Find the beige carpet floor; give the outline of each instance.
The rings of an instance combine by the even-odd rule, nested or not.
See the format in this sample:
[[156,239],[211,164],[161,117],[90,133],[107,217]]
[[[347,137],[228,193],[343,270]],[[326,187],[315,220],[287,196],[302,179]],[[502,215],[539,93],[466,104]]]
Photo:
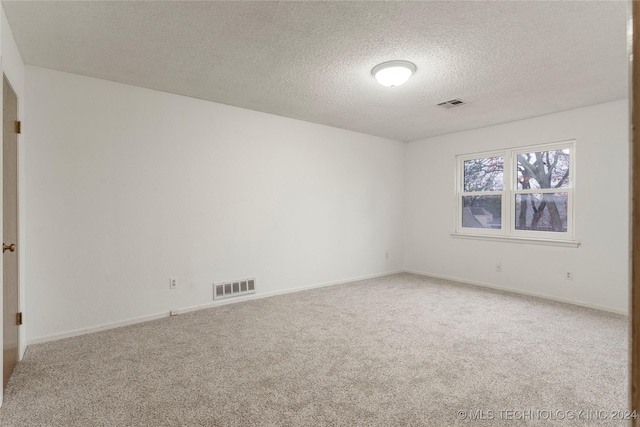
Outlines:
[[228,305],[93,334],[30,346],[9,384],[0,414],[0,426],[354,426],[559,425],[564,426],[625,425],[623,421],[588,421],[586,411],[615,411],[627,408],[628,329],[626,317],[585,308],[408,274],[397,275]]

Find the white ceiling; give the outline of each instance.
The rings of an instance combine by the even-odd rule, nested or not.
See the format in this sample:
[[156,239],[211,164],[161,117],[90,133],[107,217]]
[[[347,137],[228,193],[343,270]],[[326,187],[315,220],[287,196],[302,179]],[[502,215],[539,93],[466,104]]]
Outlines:
[[[626,46],[626,1],[581,2],[557,1],[387,2],[263,2],[49,1],[39,2],[3,1],[4,9],[24,61],[29,64],[170,92],[404,141],[408,141],[625,98],[628,92],[628,60]],[[418,66],[417,74],[400,88],[389,88],[379,85],[369,72],[377,63],[397,59],[409,60]],[[458,97],[470,104],[448,110],[434,104]]]

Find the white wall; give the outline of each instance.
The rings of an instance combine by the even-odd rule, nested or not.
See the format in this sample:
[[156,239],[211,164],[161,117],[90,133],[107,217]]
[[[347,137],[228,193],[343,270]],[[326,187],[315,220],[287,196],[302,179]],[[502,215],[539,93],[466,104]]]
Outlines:
[[[408,144],[407,151],[405,249],[405,269],[416,272],[544,296],[624,313],[628,312],[629,161],[628,116],[628,100],[614,102],[480,129],[431,138]],[[581,244],[578,248],[557,247],[451,238],[455,215],[454,183],[455,156],[461,154],[565,140],[576,139],[575,233]],[[564,280],[563,272],[568,270],[574,271],[573,281]],[[503,273],[495,272],[495,262],[502,262]]]
[[[625,100],[425,140],[407,144],[252,111],[36,67],[27,67],[27,179],[26,208],[29,231],[27,238],[27,341],[38,342],[107,326],[166,315],[169,310],[210,304],[213,282],[257,276],[259,296],[404,269],[626,313],[628,303],[628,114]],[[454,157],[458,154],[557,141],[577,140],[576,236],[582,246],[572,248],[454,239]],[[177,275],[180,289],[169,290],[168,277]],[[573,270],[574,281],[564,281],[563,272]],[[495,273],[495,262],[503,263],[503,273]]]
[[[27,258],[28,341],[33,342],[75,333],[82,329],[111,324],[212,302],[212,283],[256,276],[258,295],[394,271],[402,267],[402,248],[404,143],[151,90],[34,67],[27,67],[27,94],[29,130],[27,181]],[[169,290],[169,276],[178,276],[180,289]]]
[[[15,42],[9,25],[2,8],[0,8],[0,60],[3,72],[11,84],[18,98],[18,117],[22,120],[25,115],[25,69],[24,64]],[[26,224],[25,219],[25,201],[23,197],[26,193],[25,182],[25,161],[26,131],[23,130],[23,134],[18,138],[19,144],[18,152],[19,158],[19,165],[18,176],[20,197],[19,202],[19,237],[18,252],[20,259],[19,286],[19,303],[21,311],[25,312],[25,274],[26,270],[25,249]],[[27,344],[25,335],[24,326],[19,331],[19,342],[20,346],[19,357],[21,359]],[[0,200],[2,200],[2,152],[0,148]],[[0,292],[0,319],[3,318],[2,292]],[[2,117],[2,93],[0,89],[0,117]],[[0,278],[3,274],[2,265],[0,261]],[[0,224],[2,224],[2,209],[0,209]],[[0,390],[0,405],[2,400],[3,390]],[[2,366],[2,353],[0,353],[0,366]]]

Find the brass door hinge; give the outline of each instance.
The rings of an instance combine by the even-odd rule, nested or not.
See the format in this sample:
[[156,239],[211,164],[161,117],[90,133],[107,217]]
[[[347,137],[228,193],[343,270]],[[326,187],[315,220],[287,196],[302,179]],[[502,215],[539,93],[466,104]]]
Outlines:
[[17,134],[21,134],[21,121],[16,121],[15,124],[15,133]]
[[23,321],[23,319],[22,312],[18,312],[16,315],[16,324],[18,325],[22,325]]

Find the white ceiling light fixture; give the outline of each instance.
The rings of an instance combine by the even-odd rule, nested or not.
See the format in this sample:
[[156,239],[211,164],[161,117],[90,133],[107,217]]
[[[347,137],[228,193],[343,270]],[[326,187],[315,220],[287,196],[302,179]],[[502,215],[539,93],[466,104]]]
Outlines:
[[391,88],[404,84],[412,75],[417,70],[416,65],[410,62],[401,60],[393,60],[395,61],[390,61],[379,64],[374,67],[371,72],[378,82],[383,85]]

